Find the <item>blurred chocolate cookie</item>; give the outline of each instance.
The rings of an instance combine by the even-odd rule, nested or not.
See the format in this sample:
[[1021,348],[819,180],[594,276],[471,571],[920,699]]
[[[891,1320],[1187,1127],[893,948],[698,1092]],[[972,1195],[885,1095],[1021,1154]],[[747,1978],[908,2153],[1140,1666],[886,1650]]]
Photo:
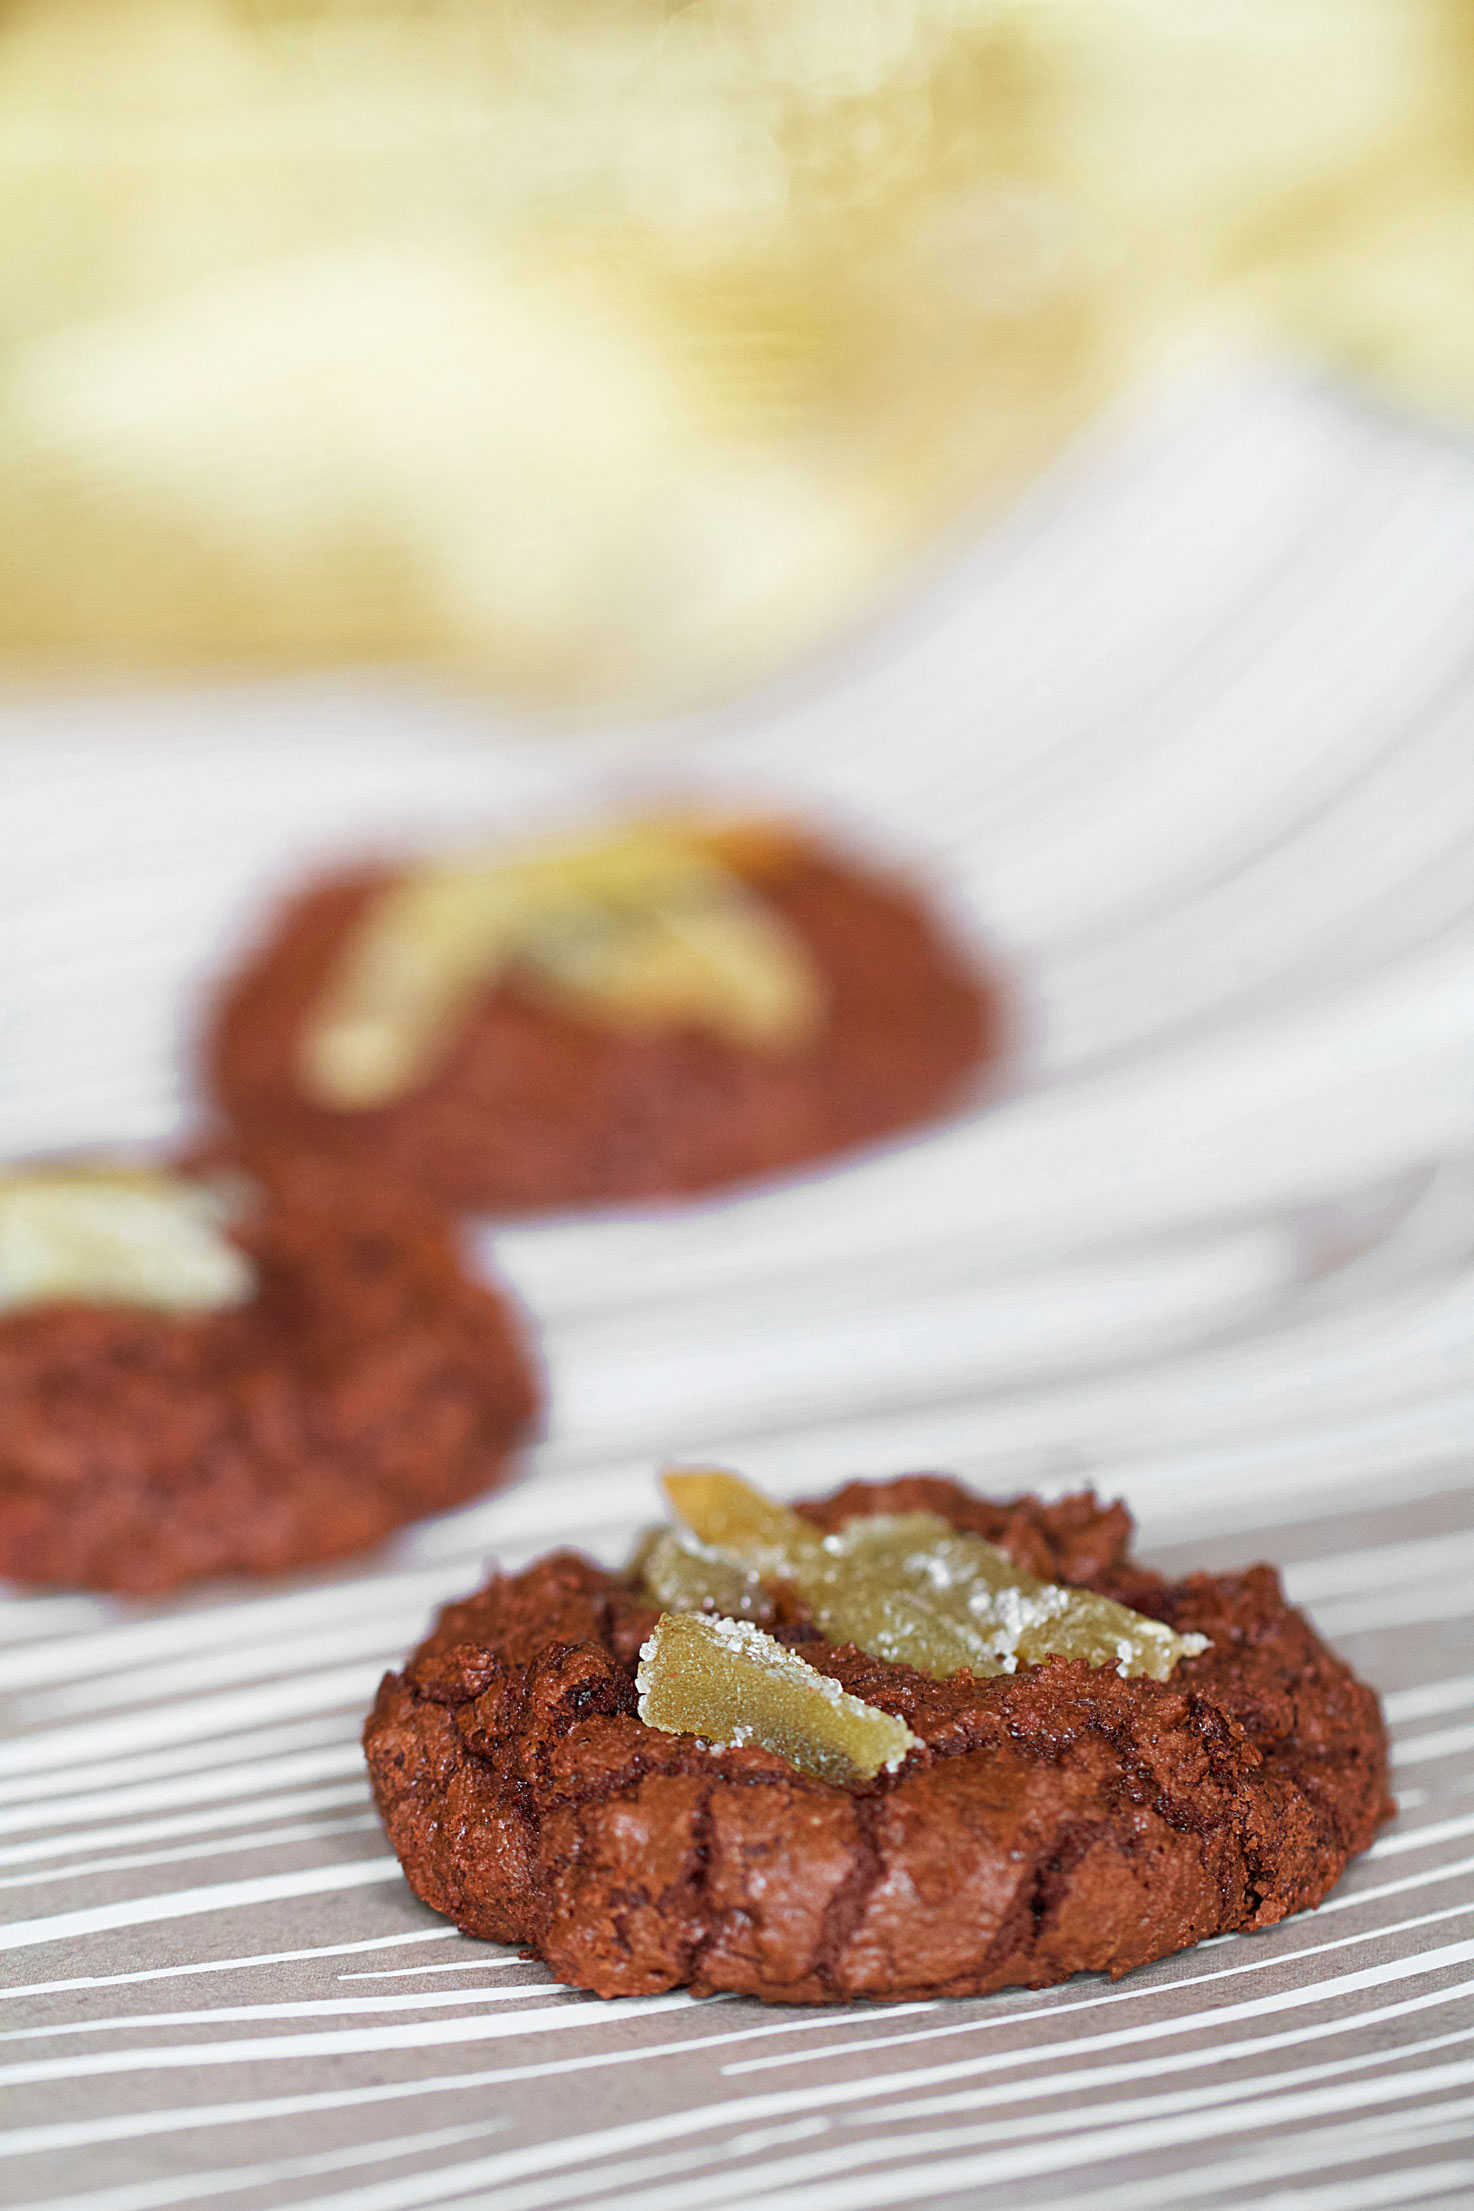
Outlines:
[[207,1078],[246,1150],[266,1155],[317,1152],[367,1167],[448,1207],[513,1211],[692,1192],[778,1171],[860,1144],[944,1110],[1002,1045],[1000,990],[953,945],[912,887],[852,864],[781,824],[682,818],[648,820],[583,842],[344,874],[306,889],[225,992],[206,1043]]
[[0,1174],[0,1579],[151,1593],[206,1575],[276,1571],[360,1551],[402,1523],[461,1502],[500,1482],[539,1402],[519,1325],[501,1296],[469,1279],[441,1222],[301,1167],[266,1182],[198,1167],[179,1171],[55,1163]]
[[1047,1986],[1083,1969],[1115,1975],[1214,1935],[1267,1925],[1319,1902],[1388,1815],[1385,1735],[1376,1700],[1286,1601],[1272,1569],[1168,1581],[1131,1563],[1127,1514],[1086,1496],[993,1503],[937,1476],[858,1484],[790,1511],[707,1472],[669,1483],[683,1527],[651,1536],[622,1576],[562,1550],[448,1608],[402,1673],[386,1676],[364,1736],[377,1802],[412,1889],[468,1933],[531,1946],[560,1979],[610,1997],[687,1986],[798,2002],[981,1995],[1010,1985]]

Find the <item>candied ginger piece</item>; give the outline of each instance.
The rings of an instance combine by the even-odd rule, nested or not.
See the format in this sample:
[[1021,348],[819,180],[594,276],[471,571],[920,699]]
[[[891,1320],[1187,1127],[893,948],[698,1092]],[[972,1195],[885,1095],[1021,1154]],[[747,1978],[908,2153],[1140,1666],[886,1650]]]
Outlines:
[[381,891],[343,952],[310,1014],[298,1048],[298,1078],[304,1093],[322,1105],[348,1112],[386,1106],[421,1085],[448,1057],[473,1005],[510,969],[528,925],[527,903],[510,873],[468,862],[412,868]]
[[663,1614],[641,1651],[637,1679],[640,1719],[662,1731],[696,1735],[720,1747],[755,1745],[780,1756],[804,1774],[837,1785],[872,1779],[880,1770],[893,1771],[919,1742],[902,1720],[856,1698],[762,1630],[747,1621],[683,1612]]
[[676,1515],[699,1543],[715,1551],[739,1558],[765,1578],[797,1580],[806,1567],[815,1571],[823,1562],[824,1544],[819,1532],[788,1507],[768,1497],[740,1477],[717,1467],[668,1469],[660,1483]]
[[756,1571],[762,1579],[791,1584],[826,1637],[945,1679],[966,1667],[980,1677],[1061,1655],[1165,1681],[1179,1660],[1207,1647],[1201,1636],[1179,1636],[1169,1627],[1090,1591],[1046,1583],[1017,1566],[1003,1550],[928,1513],[855,1517],[827,1537],[738,1478],[714,1469],[668,1473],[664,1484],[672,1505],[702,1545]]
[[255,1272],[223,1230],[240,1206],[240,1192],[224,1184],[147,1169],[79,1164],[0,1172],[0,1312],[62,1301],[157,1310],[183,1316],[213,1312],[245,1303],[255,1292]]
[[650,1598],[667,1612],[701,1612],[751,1620],[766,1626],[776,1617],[776,1605],[755,1569],[725,1557],[677,1531],[667,1528],[652,1531],[632,1562],[632,1572]]
[[613,1026],[692,1021],[751,1049],[785,1052],[802,1048],[822,1025],[822,982],[803,942],[723,859],[724,842],[741,851],[738,826],[653,820],[601,837],[513,854],[453,857],[409,868],[375,898],[312,1011],[299,1051],[298,1077],[309,1096],[343,1111],[388,1105],[429,1079],[449,1056],[475,1005],[511,973],[543,998]]
[[818,997],[807,962],[794,959],[794,938],[785,924],[738,885],[713,882],[686,896],[666,900],[654,911],[614,916],[596,906],[585,909],[578,931],[549,929],[527,956],[532,982],[544,993],[614,1025],[642,1026],[693,1019],[736,1042],[761,1050],[785,1051],[809,1040],[818,1025]]
[[828,1541],[800,1516],[736,1476],[719,1469],[683,1469],[666,1473],[662,1482],[673,1508],[695,1537],[703,1554],[738,1561],[767,1581],[790,1584],[810,1610],[819,1629],[833,1642],[852,1642],[871,1654],[915,1665],[943,1677],[970,1665],[976,1673],[1001,1671],[990,1659],[988,1643],[963,1619],[949,1619],[920,1593],[882,1571],[849,1570]]
[[[923,1602],[930,1615],[959,1625],[980,1639],[989,1659],[986,1672],[1013,1671],[1019,1663],[1036,1664],[1050,1656],[1083,1659],[1092,1666],[1113,1665],[1124,1675],[1168,1679],[1178,1660],[1207,1648],[1205,1637],[1178,1635],[1172,1628],[1113,1600],[1084,1589],[1044,1582],[1016,1565],[1002,1549],[971,1533],[955,1530],[938,1515],[921,1513],[862,1517],[847,1522],[824,1546],[848,1602],[851,1588],[902,1588]],[[907,1661],[933,1673],[944,1670],[914,1655]]]

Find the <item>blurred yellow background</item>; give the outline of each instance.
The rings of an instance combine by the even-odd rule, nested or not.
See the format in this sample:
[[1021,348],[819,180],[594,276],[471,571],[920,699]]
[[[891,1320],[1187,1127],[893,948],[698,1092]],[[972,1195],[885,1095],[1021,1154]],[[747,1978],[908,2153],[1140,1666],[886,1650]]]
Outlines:
[[207,0],[0,0],[0,653],[12,679],[413,661],[550,706],[624,710],[731,693],[856,620],[940,534],[1024,480],[1089,415],[1186,339],[1268,334],[1309,346],[1456,421],[1474,418],[1474,7],[1469,0],[211,0]]

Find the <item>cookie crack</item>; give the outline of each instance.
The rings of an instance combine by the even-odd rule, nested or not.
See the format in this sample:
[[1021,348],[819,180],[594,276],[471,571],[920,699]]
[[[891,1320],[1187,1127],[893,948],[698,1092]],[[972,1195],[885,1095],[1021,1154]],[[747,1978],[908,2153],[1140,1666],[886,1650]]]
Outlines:
[[[1109,1822],[1091,1821],[1074,1825],[1034,1862],[1025,1903],[1030,1928],[1028,1948],[1031,1955],[1037,1955],[1038,1949],[1067,1894],[1075,1871],[1098,1842],[1114,1833]],[[1007,1930],[1001,1927],[984,1960],[984,1971],[988,1970]]]
[[683,1971],[685,1979],[695,1989],[699,1989],[705,1957],[717,1938],[718,1930],[711,1904],[711,1876],[715,1850],[714,1800],[721,1782],[714,1778],[702,1794],[693,1817],[693,1850],[695,1858],[692,1880],[694,1915],[699,1919],[699,1930],[689,1946]]
[[882,1799],[852,1798],[856,1823],[854,1856],[851,1869],[829,1900],[811,1967],[812,1974],[831,1995],[839,1988],[838,1964],[862,1921],[886,1867],[878,1835],[883,1808]]

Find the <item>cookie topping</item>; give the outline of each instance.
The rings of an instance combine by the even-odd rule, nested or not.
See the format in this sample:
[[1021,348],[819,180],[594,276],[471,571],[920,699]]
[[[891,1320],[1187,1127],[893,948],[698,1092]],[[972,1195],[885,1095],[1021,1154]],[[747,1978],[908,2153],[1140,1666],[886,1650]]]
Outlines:
[[105,1167],[61,1166],[0,1173],[0,1311],[63,1301],[155,1309],[183,1315],[208,1313],[247,1302],[255,1291],[254,1274],[247,1260],[222,1231],[238,1207],[238,1194],[223,1186],[152,1170]]
[[668,1611],[709,1614],[770,1625],[777,1615],[776,1603],[756,1569],[727,1557],[681,1530],[653,1530],[636,1555],[632,1568],[647,1596]]
[[800,1049],[816,1035],[824,1015],[822,984],[806,948],[795,932],[749,888],[749,880],[773,871],[793,848],[784,831],[761,823],[673,819],[639,823],[588,841],[542,846],[516,855],[472,855],[426,862],[403,873],[375,899],[312,1012],[300,1046],[298,1075],[307,1096],[339,1111],[387,1106],[427,1082],[447,1059],[476,1004],[506,978],[554,1006],[611,1026],[639,1029],[692,1023],[747,1049],[782,1054]]
[[944,1679],[967,1668],[976,1676],[1001,1674],[1055,1655],[1165,1681],[1180,1660],[1207,1647],[1202,1635],[1180,1636],[1166,1625],[1091,1591],[1044,1582],[1018,1567],[1004,1550],[927,1512],[856,1517],[829,1537],[729,1472],[681,1470],[664,1477],[667,1495],[686,1531],[651,1549],[645,1584],[658,1601],[691,1610],[727,1611],[735,1570],[770,1588],[790,1587],[826,1638]]
[[881,1770],[894,1771],[918,1741],[903,1721],[845,1692],[840,1685],[750,1622],[689,1612],[664,1613],[641,1651],[637,1680],[640,1719],[666,1732],[693,1734],[721,1748],[751,1744],[769,1750],[812,1778],[839,1785],[871,1779]]

